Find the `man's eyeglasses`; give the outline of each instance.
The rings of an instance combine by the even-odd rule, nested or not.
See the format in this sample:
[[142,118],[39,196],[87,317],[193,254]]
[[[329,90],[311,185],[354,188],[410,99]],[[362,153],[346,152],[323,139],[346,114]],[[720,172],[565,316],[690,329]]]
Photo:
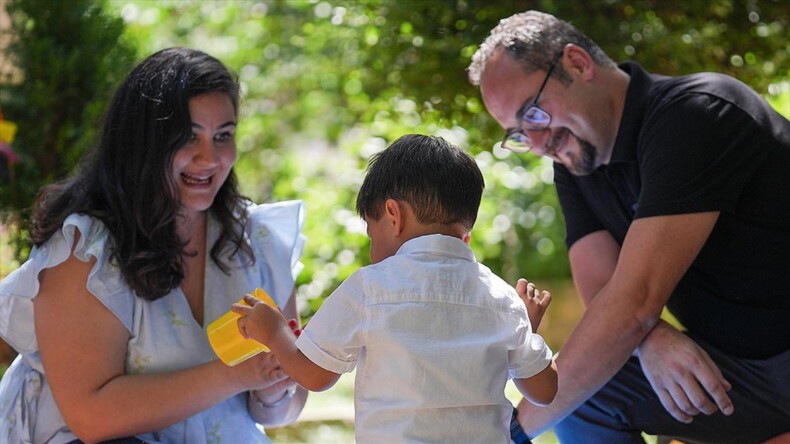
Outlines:
[[537,103],[545,86],[557,64],[562,56],[562,52],[554,61],[548,70],[547,74],[540,87],[534,99],[530,102],[524,104],[516,114],[516,118],[523,124],[518,128],[509,129],[501,142],[501,147],[517,153],[523,153],[529,151],[533,148],[533,143],[526,131],[543,131],[551,124],[552,117],[549,113],[538,106]]

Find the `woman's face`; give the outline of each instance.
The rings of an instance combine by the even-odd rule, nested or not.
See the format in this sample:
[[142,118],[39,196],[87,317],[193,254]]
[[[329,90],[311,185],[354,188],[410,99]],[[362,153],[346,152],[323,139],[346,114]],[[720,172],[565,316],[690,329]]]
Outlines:
[[210,207],[220,188],[227,178],[236,159],[236,144],[235,139],[236,117],[231,100],[226,93],[213,92],[191,98],[189,102],[192,132],[189,141],[175,153],[173,164],[173,175],[177,183],[182,209],[187,217],[192,218],[198,213],[206,211]]

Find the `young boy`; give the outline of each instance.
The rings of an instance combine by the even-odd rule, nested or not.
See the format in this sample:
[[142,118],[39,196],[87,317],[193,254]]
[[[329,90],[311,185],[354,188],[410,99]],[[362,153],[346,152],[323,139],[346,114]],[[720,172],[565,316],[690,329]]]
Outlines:
[[550,299],[548,292],[539,293],[532,284],[520,279],[517,291],[476,260],[468,244],[484,186],[482,174],[471,156],[440,138],[408,134],[372,158],[357,199],[357,210],[367,223],[372,265],[359,269],[331,294],[297,339],[280,312],[247,295],[244,300],[251,305],[235,304],[232,310],[242,315],[238,322],[242,334],[266,344],[294,380],[311,391],[322,391],[332,386],[341,374],[357,368],[355,384],[356,438],[357,443],[430,442],[510,443],[511,404],[504,396],[505,384],[510,376],[521,393],[534,404],[550,404],[557,390],[557,376],[550,349],[531,328],[525,305],[529,306],[536,328]]

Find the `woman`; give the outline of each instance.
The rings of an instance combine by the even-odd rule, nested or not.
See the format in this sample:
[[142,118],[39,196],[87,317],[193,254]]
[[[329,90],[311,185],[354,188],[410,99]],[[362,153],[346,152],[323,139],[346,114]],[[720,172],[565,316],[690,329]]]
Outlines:
[[97,147],[74,177],[44,188],[36,202],[31,238],[35,246],[28,261],[0,283],[0,335],[20,353],[0,382],[0,442],[94,442],[126,437],[147,442],[232,443],[269,442],[255,424],[278,425],[294,421],[305,404],[306,392],[288,378],[272,353],[264,353],[231,368],[217,360],[206,338],[206,326],[246,293],[260,286],[271,295],[289,318],[298,318],[293,290],[302,248],[303,206],[297,201],[255,206],[240,195],[232,168],[236,158],[235,134],[239,95],[237,80],[219,60],[196,50],[175,47],[155,53],[138,65],[120,86],[110,106]]

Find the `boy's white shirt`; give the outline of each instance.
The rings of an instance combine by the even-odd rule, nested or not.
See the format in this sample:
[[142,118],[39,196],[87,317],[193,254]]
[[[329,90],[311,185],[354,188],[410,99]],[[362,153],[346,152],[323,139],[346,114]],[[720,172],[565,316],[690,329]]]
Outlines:
[[524,305],[512,287],[476,260],[470,248],[459,238],[441,235],[426,235],[406,241],[394,256],[357,271],[338,287],[310,321],[297,341],[298,348],[316,364],[335,373],[349,372],[357,367],[355,384],[356,436],[357,443],[402,442],[510,442],[509,433],[512,405],[504,396],[504,387],[509,377],[526,378],[548,367],[552,353],[541,337],[532,333]]

